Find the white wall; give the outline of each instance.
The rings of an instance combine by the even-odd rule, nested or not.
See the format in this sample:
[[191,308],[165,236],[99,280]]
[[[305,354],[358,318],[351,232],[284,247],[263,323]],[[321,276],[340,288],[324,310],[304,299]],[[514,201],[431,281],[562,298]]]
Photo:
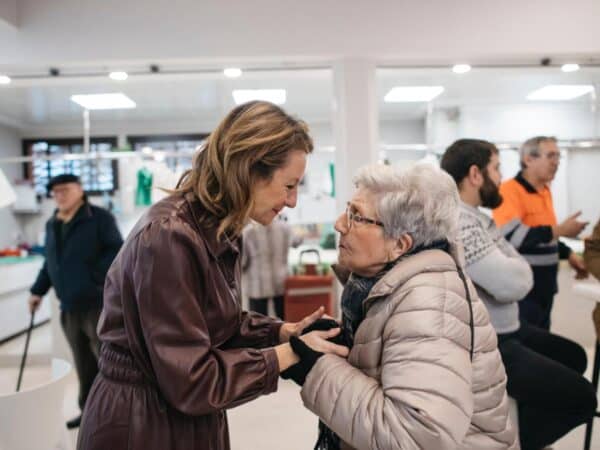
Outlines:
[[384,120],[380,121],[380,140],[382,144],[408,144],[425,143],[425,123],[423,119],[414,119],[410,120],[399,120],[395,121],[391,120]]
[[241,2],[182,0],[177,1],[111,0],[19,0],[18,5],[19,27],[16,33],[0,30],[0,53],[4,64],[43,64],[48,63],[133,60],[200,59],[204,61],[289,60],[315,60],[351,56],[368,56],[373,58],[426,62],[485,61],[519,57],[536,59],[548,55],[600,54],[600,28],[596,25],[600,12],[600,3],[595,0],[542,0],[493,2],[472,0],[453,1],[435,0],[425,2],[385,0],[375,4],[358,0],[335,0],[305,3],[288,0],[257,0]]
[[589,104],[568,104],[558,103],[535,103],[511,105],[483,106],[465,106],[460,108],[460,118],[459,133],[461,137],[485,136],[486,139],[494,141],[514,141],[519,142],[536,135],[550,135],[565,139],[589,138],[595,135],[595,120]]
[[594,225],[600,218],[600,150],[574,150],[569,152],[568,160],[570,177],[569,175],[567,182],[569,197],[569,206],[572,211],[577,211],[581,210],[583,219],[591,222],[590,226],[584,231],[584,235],[591,232]]
[[[17,244],[17,236],[20,226],[16,216],[12,212],[10,207],[0,208],[0,248]],[[21,137],[19,131],[6,126],[0,125],[0,157],[13,156],[21,156]],[[0,167],[10,182],[14,182],[15,180],[22,179],[22,164],[2,164]]]

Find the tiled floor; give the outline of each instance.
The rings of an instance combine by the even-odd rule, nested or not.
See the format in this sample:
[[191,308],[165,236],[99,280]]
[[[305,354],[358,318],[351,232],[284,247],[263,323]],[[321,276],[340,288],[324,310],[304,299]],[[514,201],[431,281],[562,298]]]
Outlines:
[[[316,437],[317,418],[302,406],[298,387],[291,382],[280,380],[279,390],[275,393],[229,411],[229,418],[232,446],[233,450],[279,450],[283,448],[290,450],[307,450],[312,448]],[[64,412],[65,420],[77,415],[77,381],[75,375],[71,373],[64,402]],[[31,353],[44,353],[50,350],[50,334],[49,325],[34,330],[30,348]],[[580,427],[553,445],[553,450],[573,450],[583,448],[583,427]],[[0,354],[18,354],[23,350],[24,339],[20,338],[0,347]],[[600,421],[597,421],[592,449],[600,450]],[[16,380],[6,380],[7,377],[12,378],[16,377],[16,373],[4,373],[0,385],[13,385]],[[23,385],[27,385],[28,378],[35,377],[36,373],[28,373],[26,368]],[[76,430],[69,433],[74,450],[76,441]]]
[[[298,388],[292,382],[280,381],[278,392],[229,411],[229,418],[232,446],[233,450],[278,450],[284,448],[288,450],[307,450],[312,448],[316,435],[317,418],[302,406]],[[570,278],[568,272],[561,275],[561,293],[557,298],[553,318],[553,330],[579,342],[587,348],[590,362],[594,338],[590,317],[593,304],[588,301],[574,297],[570,294]],[[46,325],[33,331],[30,349],[31,353],[49,353],[51,346],[50,326]],[[71,374],[64,402],[64,414],[65,420],[77,415],[77,385],[76,376]],[[552,446],[553,450],[575,450],[583,448],[584,427],[580,427]],[[0,347],[0,355],[21,353],[24,343],[24,338],[19,338]],[[592,449],[600,450],[600,419],[596,423]],[[0,380],[0,386],[12,386],[17,380],[7,379],[16,377],[14,373],[4,373],[5,380]],[[76,430],[68,434],[75,449]],[[25,371],[25,382],[36,374]]]

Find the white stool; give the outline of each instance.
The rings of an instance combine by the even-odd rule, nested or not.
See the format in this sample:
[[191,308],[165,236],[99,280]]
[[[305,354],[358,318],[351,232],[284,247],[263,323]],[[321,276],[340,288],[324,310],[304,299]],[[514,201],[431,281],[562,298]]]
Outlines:
[[[0,450],[30,450],[34,449],[47,450],[71,450],[71,446],[64,421],[63,411],[64,393],[68,374],[73,370],[69,363],[60,359],[52,359],[47,355],[29,355],[25,369],[24,379],[27,379],[27,369],[42,371],[41,383],[31,387],[26,386],[20,392],[16,392],[0,394]],[[0,358],[0,372],[4,372],[9,379],[14,379],[15,388],[21,355],[7,355]]]

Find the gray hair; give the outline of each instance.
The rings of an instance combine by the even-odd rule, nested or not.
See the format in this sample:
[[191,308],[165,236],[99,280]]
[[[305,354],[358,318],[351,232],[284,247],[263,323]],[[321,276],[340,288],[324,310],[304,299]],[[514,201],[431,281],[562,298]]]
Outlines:
[[546,142],[551,142],[556,143],[557,141],[556,137],[550,136],[536,136],[525,141],[521,146],[519,150],[520,162],[521,168],[524,169],[526,168],[524,161],[525,156],[539,156],[540,154],[539,148],[541,143]]
[[456,184],[449,174],[432,164],[420,163],[405,171],[394,167],[381,165],[372,165],[361,168],[354,180],[357,187],[363,188],[376,196],[376,210],[379,219],[384,225],[385,238],[397,239],[406,232],[413,238],[413,247],[430,244],[437,240],[446,239],[452,242],[456,240],[458,228],[459,208],[459,197]]

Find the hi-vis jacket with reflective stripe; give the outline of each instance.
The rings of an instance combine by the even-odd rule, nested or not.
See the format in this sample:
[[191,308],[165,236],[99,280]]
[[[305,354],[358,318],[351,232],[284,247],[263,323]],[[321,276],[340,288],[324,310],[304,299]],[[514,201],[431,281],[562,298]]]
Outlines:
[[532,267],[534,274],[534,287],[527,297],[546,298],[554,295],[557,290],[557,273],[559,258],[563,259],[568,257],[571,252],[569,247],[553,238],[552,227],[557,224],[551,192],[548,186],[538,192],[519,172],[515,178],[508,180],[501,185],[500,192],[503,198],[502,204],[492,212],[496,223],[501,229],[507,240],[519,251]]

